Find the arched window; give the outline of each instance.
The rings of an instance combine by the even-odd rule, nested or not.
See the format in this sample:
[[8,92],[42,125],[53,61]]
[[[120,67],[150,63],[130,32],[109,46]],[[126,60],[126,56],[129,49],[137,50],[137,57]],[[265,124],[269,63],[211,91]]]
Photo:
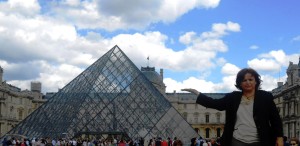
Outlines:
[[221,137],[221,128],[217,128],[217,137]]
[[204,137],[209,138],[210,130],[211,129],[207,128],[205,129],[206,133],[206,136]]

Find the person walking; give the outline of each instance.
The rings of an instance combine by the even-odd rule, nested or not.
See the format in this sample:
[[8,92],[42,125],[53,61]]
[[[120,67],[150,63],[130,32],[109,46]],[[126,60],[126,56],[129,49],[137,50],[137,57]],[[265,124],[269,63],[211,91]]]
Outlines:
[[224,130],[220,142],[222,146],[283,146],[283,133],[282,122],[275,104],[273,100],[274,99],[273,95],[269,92],[260,89],[261,81],[260,75],[252,68],[244,68],[237,73],[235,86],[241,91],[234,91],[225,95],[223,98],[218,99],[214,99],[205,95],[194,89],[188,88],[181,90],[192,93],[198,96],[196,102],[197,103],[206,107],[216,109],[221,111],[225,110],[226,117],[225,121]]

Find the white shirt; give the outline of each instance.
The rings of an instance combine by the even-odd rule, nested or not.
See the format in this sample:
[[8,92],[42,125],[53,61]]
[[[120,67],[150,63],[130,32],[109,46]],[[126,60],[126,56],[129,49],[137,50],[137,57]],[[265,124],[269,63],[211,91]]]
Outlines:
[[254,100],[247,100],[246,97],[243,96],[237,112],[237,118],[234,129],[233,133],[233,137],[236,139],[245,143],[248,143],[259,142],[258,134],[257,130],[256,125],[253,118],[253,108]]

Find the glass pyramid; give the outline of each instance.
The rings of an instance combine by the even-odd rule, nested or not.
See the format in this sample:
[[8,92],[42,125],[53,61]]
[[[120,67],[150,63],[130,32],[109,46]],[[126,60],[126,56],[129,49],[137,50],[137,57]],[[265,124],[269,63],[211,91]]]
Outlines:
[[46,103],[41,106],[11,130],[7,134],[20,134],[29,137],[50,137],[57,138],[65,134],[70,138],[75,138],[81,134],[122,133],[133,139],[142,138],[148,140],[154,137],[160,137],[164,139],[177,137],[185,143],[189,143],[190,139],[199,136],[195,131],[173,107],[170,103],[151,83],[118,46],[115,46],[105,54],[75,78],[69,83],[50,98]]

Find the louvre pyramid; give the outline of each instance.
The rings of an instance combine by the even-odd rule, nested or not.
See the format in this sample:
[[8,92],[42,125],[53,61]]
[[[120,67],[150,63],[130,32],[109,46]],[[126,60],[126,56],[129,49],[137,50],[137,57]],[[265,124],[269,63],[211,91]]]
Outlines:
[[70,139],[81,133],[97,133],[122,132],[127,134],[131,139],[140,138],[149,139],[154,137],[171,138],[176,137],[187,143],[193,137],[199,136],[194,130],[172,106],[168,100],[159,92],[118,46],[115,46],[105,54],[75,78],[69,83],[50,98],[46,103],[41,106],[11,130],[7,134],[19,134],[31,137],[59,137],[62,133],[66,133]]

